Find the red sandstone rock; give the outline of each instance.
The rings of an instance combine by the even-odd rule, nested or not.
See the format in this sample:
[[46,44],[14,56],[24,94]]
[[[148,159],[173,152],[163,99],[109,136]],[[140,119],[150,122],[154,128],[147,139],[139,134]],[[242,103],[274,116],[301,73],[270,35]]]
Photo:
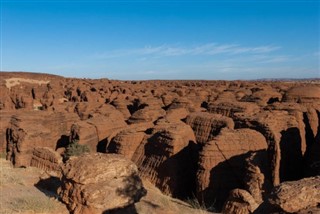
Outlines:
[[286,111],[265,111],[249,116],[243,116],[239,117],[242,122],[239,126],[252,128],[262,133],[265,137],[268,143],[268,148],[269,158],[272,175],[272,181],[275,186],[282,181],[293,179],[297,179],[301,177],[302,169],[302,148],[307,146],[301,143],[305,142],[301,140],[304,135],[300,131],[300,125],[295,116],[291,115]]
[[235,189],[230,192],[229,197],[223,208],[223,209],[222,213],[227,214],[231,213],[242,214],[249,214],[254,212],[258,207],[258,205],[253,198],[247,191],[239,189]]
[[268,200],[270,204],[276,207],[281,209],[283,211],[290,213],[294,213],[309,207],[314,207],[320,204],[320,176],[312,177],[299,180],[298,181],[284,182],[274,188]]
[[48,147],[54,149],[57,147],[57,143],[62,136],[67,134],[72,121],[77,117],[74,115],[67,115],[63,113],[50,113],[39,111],[32,111],[24,112],[25,111],[17,113],[11,120],[9,126],[7,129],[7,159],[12,161],[16,167],[23,166],[29,166],[31,160],[33,149],[40,146],[43,147]]
[[105,212],[116,209],[128,207],[139,201],[146,193],[146,191],[143,187],[141,180],[137,174],[138,173],[137,168],[132,162],[118,155],[96,153],[98,154],[88,154],[71,158],[63,168],[62,175],[62,180],[63,184],[60,189],[59,192],[61,199],[67,206],[70,212],[76,214],[96,214]]
[[194,154],[194,146],[195,139],[191,127],[181,122],[172,122],[161,120],[157,124],[153,129],[152,133],[149,137],[145,137],[145,140],[140,144],[132,158],[132,159],[138,166],[141,176],[149,180],[154,184],[162,191],[166,194],[176,196],[182,195],[189,191],[186,185],[191,185],[192,181],[192,174],[195,170],[194,167],[195,163],[193,158]]
[[[269,180],[275,185],[285,181],[295,180],[308,176],[315,176],[320,174],[320,90],[319,81],[298,81],[274,82],[259,81],[128,81],[80,79],[65,78],[53,75],[29,73],[12,73],[0,72],[0,149],[18,166],[28,166],[32,159],[40,166],[49,166],[51,156],[46,152],[34,154],[35,148],[48,147],[50,151],[57,149],[61,155],[67,142],[79,138],[79,143],[88,145],[93,152],[115,152],[133,159],[139,166],[142,176],[150,180],[167,194],[183,198],[198,194],[200,202],[222,182],[221,196],[216,203],[222,205],[231,188],[242,188],[229,202],[231,208],[251,212],[245,191],[253,198],[256,204],[260,204],[257,213],[264,204],[270,189]],[[238,137],[248,128],[253,129],[262,134],[243,134],[244,137]],[[255,151],[266,141],[267,152]],[[303,208],[300,213],[307,212],[310,208]],[[230,180],[228,174],[237,174]],[[229,161],[222,161],[224,154]],[[229,127],[225,133],[221,129]],[[248,145],[255,145],[252,150]],[[244,147],[240,142],[247,143]],[[201,189],[202,184],[205,190]]]
[[129,128],[120,132],[112,139],[107,148],[107,152],[110,153],[114,153],[124,155],[126,158],[131,159],[136,150],[141,143],[145,136],[144,130],[140,128],[140,131],[139,128]]
[[197,175],[197,190],[199,198],[203,197],[205,201],[211,203],[216,200],[217,206],[222,206],[222,205],[228,194],[232,189],[241,187],[242,186],[245,169],[244,167],[245,161],[248,156],[249,152],[253,151],[266,150],[267,148],[267,143],[263,135],[256,131],[249,129],[239,129],[235,130],[224,128],[218,136],[214,137],[211,141],[207,142],[200,153],[199,162],[199,167]]
[[39,147],[35,148],[32,154],[30,165],[31,166],[36,167],[42,169],[48,173],[52,175],[60,175],[61,171],[62,157],[59,153],[55,152],[53,149],[46,147]]
[[209,141],[215,136],[219,134],[221,129],[226,128],[224,127],[233,128],[234,124],[231,118],[230,118],[216,114],[214,114],[203,112],[197,112],[195,113],[191,113],[186,119],[186,123],[190,125],[192,128],[195,134],[197,142],[201,144],[204,144]]

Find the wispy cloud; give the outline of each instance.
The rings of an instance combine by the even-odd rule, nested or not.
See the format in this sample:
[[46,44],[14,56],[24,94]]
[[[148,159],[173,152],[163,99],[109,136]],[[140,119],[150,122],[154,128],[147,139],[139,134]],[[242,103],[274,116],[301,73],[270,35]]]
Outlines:
[[266,45],[262,46],[250,47],[242,46],[238,44],[227,44],[207,43],[209,44],[204,44],[196,46],[185,47],[177,46],[166,45],[156,46],[147,46],[142,48],[114,50],[101,53],[94,55],[94,57],[99,59],[114,58],[128,56],[138,56],[151,55],[160,57],[177,56],[184,56],[191,55],[189,56],[202,55],[208,55],[227,54],[231,55],[244,54],[257,54],[268,53],[272,52],[281,48],[282,47],[271,45]]

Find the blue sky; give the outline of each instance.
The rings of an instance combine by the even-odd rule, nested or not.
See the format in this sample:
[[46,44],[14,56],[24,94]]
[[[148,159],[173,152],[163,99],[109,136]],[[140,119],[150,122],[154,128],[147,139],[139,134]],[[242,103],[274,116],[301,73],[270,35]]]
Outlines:
[[287,78],[301,78],[320,77],[319,51],[320,47],[320,0],[302,0],[238,0],[206,0],[194,1],[190,0],[110,1],[42,0],[1,0],[1,71],[25,71],[49,73],[72,77],[123,79],[228,79]]

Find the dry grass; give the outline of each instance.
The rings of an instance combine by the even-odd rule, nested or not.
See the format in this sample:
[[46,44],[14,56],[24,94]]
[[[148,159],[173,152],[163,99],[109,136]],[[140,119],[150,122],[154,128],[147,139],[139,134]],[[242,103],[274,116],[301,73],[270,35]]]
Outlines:
[[188,198],[185,202],[189,204],[193,209],[197,209],[197,210],[201,211],[216,212],[216,210],[214,206],[214,202],[211,206],[204,205],[206,204],[204,202],[200,203],[198,199],[195,197],[191,198]]
[[18,213],[23,214],[31,214],[35,213],[48,214],[65,214],[69,213],[65,206],[55,199],[54,198],[50,198],[42,191],[35,187],[35,184],[39,181],[42,171],[39,169],[31,167],[27,168],[13,168],[12,164],[4,159],[0,158],[0,214],[14,214]]
[[21,198],[16,198],[10,203],[11,209],[19,213],[43,213],[52,212],[56,209],[56,205],[54,199],[46,198],[42,198],[32,196]]
[[0,159],[0,173],[1,171],[0,180],[0,186],[11,185],[24,185],[23,178],[18,174],[14,172],[13,172],[12,168],[13,168],[10,164],[10,162],[3,160],[5,159]]

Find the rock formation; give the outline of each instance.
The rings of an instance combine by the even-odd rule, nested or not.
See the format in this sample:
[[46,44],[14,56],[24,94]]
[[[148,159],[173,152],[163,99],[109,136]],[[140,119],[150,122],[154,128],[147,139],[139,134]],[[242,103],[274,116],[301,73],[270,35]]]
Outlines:
[[203,198],[204,201],[209,204],[215,202],[217,206],[222,206],[228,195],[229,191],[236,188],[243,188],[243,179],[245,171],[244,167],[246,158],[248,157],[250,152],[255,151],[262,151],[267,149],[267,144],[263,135],[256,131],[249,129],[238,129],[234,130],[226,128],[222,129],[221,133],[205,144],[200,154],[199,161],[199,167],[197,175],[197,190],[199,198]]
[[[97,153],[115,153],[132,160],[137,166],[139,175],[161,190],[166,195],[186,200],[195,196],[202,206],[210,207],[213,203],[216,210],[228,213],[251,213],[270,208],[272,212],[315,212],[319,210],[315,202],[296,193],[305,183],[306,187],[302,192],[310,190],[320,173],[320,80],[274,81],[218,81],[192,80],[168,81],[163,80],[141,81],[125,81],[102,79],[85,79],[67,78],[46,74],[15,72],[0,72],[0,151],[17,167],[35,166],[50,171],[55,171],[68,152],[69,145],[76,143],[83,147],[88,147],[95,158],[92,163],[98,162],[100,157]],[[69,201],[70,210],[79,209],[96,209],[93,204],[102,202],[95,202],[89,207],[78,198],[73,203]],[[299,197],[301,208],[287,208],[293,206],[287,198],[291,194]],[[99,169],[94,176],[98,177]],[[89,194],[87,198],[94,197]],[[293,197],[292,201],[298,201]],[[286,186],[289,182],[290,188]]]
[[61,171],[62,158],[60,154],[54,151],[53,149],[45,147],[39,147],[35,148],[32,154],[30,165],[30,166],[35,167],[42,169],[47,172],[57,176],[60,175]]
[[[317,177],[312,177],[306,178],[296,181],[284,182],[274,188],[263,206],[261,206],[261,212],[268,212],[272,210],[279,212],[294,213],[298,213],[313,207],[317,207],[320,203],[320,194],[319,190],[320,186],[320,176],[315,176]],[[318,209],[315,213],[316,213],[320,210]]]
[[227,127],[232,129],[234,126],[234,124],[231,118],[225,117],[218,114],[212,114],[205,112],[197,112],[195,113],[189,114],[187,118],[186,119],[186,123],[190,125],[192,128],[195,134],[197,142],[201,144],[204,144],[212,139],[213,139],[214,136],[218,135],[221,129]]
[[70,212],[76,214],[97,214],[121,208],[125,208],[133,205],[146,195],[146,191],[143,187],[141,180],[138,175],[137,167],[132,162],[114,154],[98,154],[88,154],[70,159],[63,168],[62,175],[62,185],[59,192],[62,201],[67,204],[67,206]]
[[195,138],[193,133],[191,127],[181,122],[177,122],[173,123],[165,120],[160,120],[153,129],[151,134],[145,137],[144,139],[137,149],[132,158],[139,168],[140,174],[143,178],[147,178],[159,188],[160,190],[169,195],[178,196],[182,196],[193,190],[191,189],[194,182],[196,158],[196,153]]

